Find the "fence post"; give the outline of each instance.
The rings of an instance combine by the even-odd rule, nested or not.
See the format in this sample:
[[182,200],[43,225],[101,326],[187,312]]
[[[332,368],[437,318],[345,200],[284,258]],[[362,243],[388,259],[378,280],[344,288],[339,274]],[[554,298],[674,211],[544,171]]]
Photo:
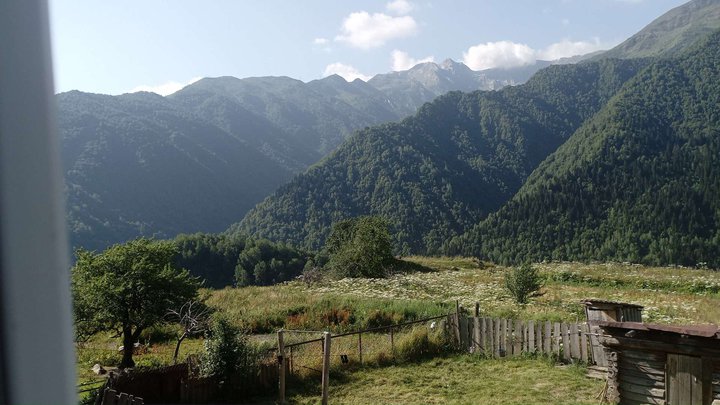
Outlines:
[[362,333],[359,333],[358,336],[358,345],[359,361],[361,365],[363,364],[363,360],[362,343]]
[[328,405],[328,401],[329,379],[330,357],[331,343],[331,337],[330,332],[324,332],[323,351],[323,358],[322,381],[322,405]]
[[285,403],[285,387],[286,383],[285,378],[285,359],[284,334],[284,330],[280,329],[277,333],[278,339],[278,350],[279,382],[279,403],[281,404]]
[[478,318],[480,313],[480,306],[479,302],[476,302],[475,305],[475,318]]

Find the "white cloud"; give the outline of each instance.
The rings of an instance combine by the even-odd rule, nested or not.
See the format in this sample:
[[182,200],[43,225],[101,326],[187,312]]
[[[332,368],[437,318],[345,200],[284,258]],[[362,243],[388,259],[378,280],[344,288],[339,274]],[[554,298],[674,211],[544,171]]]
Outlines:
[[433,56],[431,56],[417,60],[409,56],[408,53],[398,50],[394,50],[392,53],[392,71],[400,71],[407,70],[420,63],[431,62],[435,61]]
[[381,13],[376,13],[370,14],[364,11],[351,13],[343,22],[342,33],[334,38],[337,41],[346,42],[352,46],[364,49],[368,49],[381,46],[391,39],[407,37],[415,34],[418,30],[418,25],[412,17],[408,16],[394,17]]
[[538,53],[538,59],[549,60],[551,61],[566,57],[586,54],[607,48],[596,38],[594,41],[576,41],[564,40],[550,45]]
[[319,37],[314,39],[313,42],[316,45],[324,45],[328,43],[330,41],[326,38]]
[[386,5],[386,10],[397,15],[404,15],[409,13],[414,8],[413,4],[406,0],[394,0]]
[[536,50],[525,44],[516,43],[509,41],[490,42],[470,47],[463,55],[463,62],[473,70],[480,70],[494,68],[509,68],[530,65],[534,64],[537,60],[546,60],[551,61],[566,57],[581,55],[609,48],[608,44],[603,44],[597,38],[592,41],[571,41],[566,39],[550,45],[543,49]]
[[149,85],[141,85],[134,88],[129,92],[131,93],[139,92],[143,91],[148,92],[152,92],[160,95],[165,96],[172,94],[189,85],[203,78],[201,77],[195,77],[184,83],[181,83],[173,81],[168,82],[158,85],[153,86]]
[[497,42],[490,42],[470,47],[467,51],[463,53],[463,60],[466,65],[474,70],[480,70],[499,67],[505,68],[516,67],[533,64],[536,60],[536,51],[524,44],[515,43],[510,41],[501,41]]
[[336,74],[342,77],[348,81],[352,81],[358,78],[364,81],[368,81],[372,76],[365,75],[359,72],[355,67],[341,63],[337,62],[329,65],[325,67],[323,74],[323,78],[331,75]]

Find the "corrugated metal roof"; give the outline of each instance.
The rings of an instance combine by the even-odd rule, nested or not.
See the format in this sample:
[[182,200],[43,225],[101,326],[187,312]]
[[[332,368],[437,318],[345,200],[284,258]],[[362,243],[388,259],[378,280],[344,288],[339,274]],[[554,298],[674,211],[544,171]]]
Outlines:
[[691,325],[681,326],[654,324],[632,322],[596,321],[592,323],[601,327],[614,328],[628,330],[653,331],[674,333],[691,336],[720,339],[720,330],[717,325]]

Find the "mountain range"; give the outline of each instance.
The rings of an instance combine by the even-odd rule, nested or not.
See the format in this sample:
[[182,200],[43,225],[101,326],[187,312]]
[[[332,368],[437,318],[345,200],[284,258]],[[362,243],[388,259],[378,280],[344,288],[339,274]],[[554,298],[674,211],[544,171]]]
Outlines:
[[[311,248],[321,246],[331,223],[352,216],[374,214],[390,219],[396,239],[397,254],[466,254],[511,264],[527,260],[624,260],[654,264],[711,262],[717,264],[717,220],[720,216],[717,182],[713,177],[717,165],[715,117],[704,116],[716,111],[715,36],[692,48],[689,37],[702,42],[705,31],[694,27],[708,25],[704,17],[718,11],[720,3],[697,0],[670,12],[618,47],[628,59],[597,57],[582,64],[544,68],[525,84],[499,91],[446,95],[435,100],[401,123],[374,127],[357,133],[335,153],[285,185],[249,213],[242,222],[231,227],[229,233],[246,232]],[[678,41],[645,35],[668,25],[668,20],[674,24],[668,35],[678,39],[677,32],[685,32],[681,47]],[[638,49],[657,47],[656,58],[638,58],[644,53],[627,50],[627,43],[635,43]],[[678,21],[685,21],[686,29],[678,29]],[[615,48],[604,55],[618,54]]]
[[249,234],[312,249],[319,248],[333,223],[352,216],[374,214],[387,218],[393,227],[397,253],[468,254],[510,264],[528,260],[623,260],[655,264],[717,264],[719,205],[717,175],[716,79],[717,51],[720,1],[694,0],[665,14],[616,48],[569,66],[544,61],[522,69],[475,72],[454,61],[420,64],[407,71],[379,75],[366,82],[332,76],[307,83],[288,78],[206,78],[166,98],[147,93],[107,96],[72,92],[58,95],[61,131],[73,245],[96,249],[140,235],[167,237],[183,232],[222,230],[245,215],[243,220],[227,228],[229,236]]
[[335,149],[355,130],[385,122],[400,120],[426,102],[451,90],[468,91],[500,87],[521,82],[549,62],[515,69],[474,72],[462,64],[448,60],[441,64],[423,63],[407,71],[378,75],[368,82],[357,80],[349,82],[336,75],[306,83],[286,77],[233,78],[225,77],[203,79],[167,97],[147,92],[110,96],[74,91],[57,95],[61,149],[67,189],[68,215],[72,246],[97,249],[142,235],[164,238],[187,232],[218,232],[242,218],[253,206],[291,178]]

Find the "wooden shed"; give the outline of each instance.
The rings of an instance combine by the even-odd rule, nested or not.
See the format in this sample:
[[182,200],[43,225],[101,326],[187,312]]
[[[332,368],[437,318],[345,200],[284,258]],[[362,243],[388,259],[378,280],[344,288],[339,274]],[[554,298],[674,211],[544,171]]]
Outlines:
[[602,334],[599,341],[603,346],[608,364],[608,383],[606,396],[610,403],[629,404],[706,405],[720,405],[720,331],[716,325],[681,327],[630,322],[597,321]]
[[643,306],[627,303],[593,299],[589,299],[581,302],[584,304],[586,316],[590,332],[590,340],[592,353],[592,357],[596,365],[602,368],[607,367],[607,362],[605,358],[602,346],[597,339],[598,331],[597,321],[630,322],[642,322],[642,316]]

